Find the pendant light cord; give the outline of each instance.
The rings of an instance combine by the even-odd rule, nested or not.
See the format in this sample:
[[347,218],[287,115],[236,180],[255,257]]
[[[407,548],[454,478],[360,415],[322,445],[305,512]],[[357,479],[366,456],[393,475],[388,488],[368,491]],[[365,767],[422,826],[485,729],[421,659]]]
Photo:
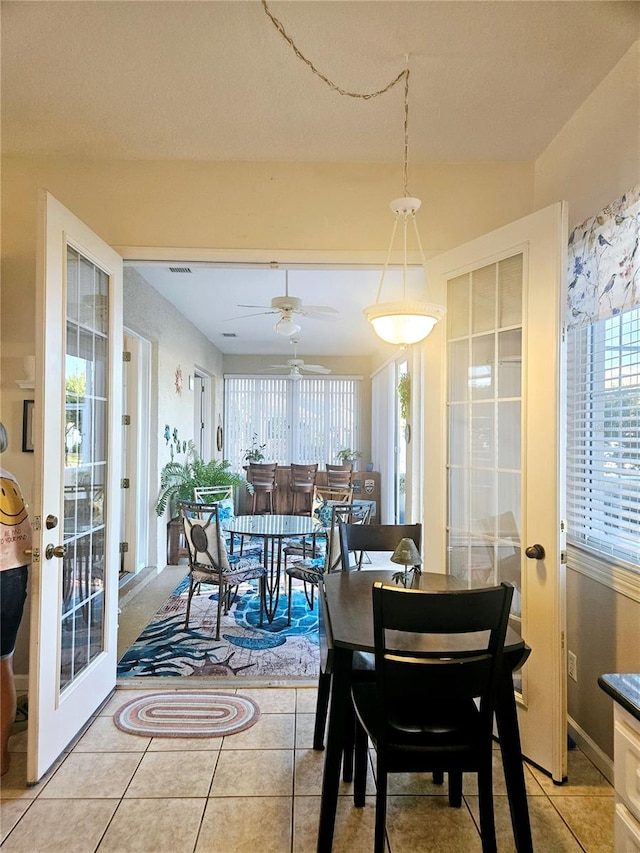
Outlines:
[[403,180],[405,198],[409,195],[408,186],[408,128],[409,108],[408,104],[409,78],[408,56],[406,57],[407,65],[400,73],[383,88],[369,92],[353,92],[342,88],[317,69],[313,63],[303,54],[286,31],[283,24],[270,10],[266,0],[262,0],[262,7],[276,29],[291,48],[296,56],[308,66],[310,70],[330,88],[342,96],[360,99],[369,100],[384,94],[397,85],[400,81],[404,79],[404,139]]

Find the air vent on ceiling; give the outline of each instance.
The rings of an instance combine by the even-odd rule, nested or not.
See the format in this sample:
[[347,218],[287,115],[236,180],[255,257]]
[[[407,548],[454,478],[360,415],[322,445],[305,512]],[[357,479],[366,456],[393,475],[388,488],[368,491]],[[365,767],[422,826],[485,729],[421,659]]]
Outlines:
[[224,332],[223,331],[222,336],[228,338],[237,338],[239,334],[232,332]]
[[176,266],[174,267],[169,267],[169,271],[173,273],[185,273],[189,274],[193,271],[188,267],[180,267]]

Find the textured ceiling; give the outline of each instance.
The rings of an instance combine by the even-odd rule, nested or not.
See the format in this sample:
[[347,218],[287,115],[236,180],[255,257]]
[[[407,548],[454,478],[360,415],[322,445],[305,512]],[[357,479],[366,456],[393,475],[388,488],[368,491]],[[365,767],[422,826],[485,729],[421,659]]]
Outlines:
[[[329,89],[291,51],[256,0],[69,2],[1,2],[2,148],[5,153],[85,158],[268,161],[361,161],[402,163],[404,113],[401,86],[370,101],[342,97]],[[325,74],[343,88],[365,92],[383,87],[403,69],[405,53],[410,55],[410,160],[453,161],[530,161],[536,158],[640,34],[639,2],[490,2],[443,2],[346,0],[311,2],[271,2],[270,7],[302,51]],[[179,281],[160,264],[139,271],[226,353],[291,353],[287,340],[272,333],[275,317],[261,316],[236,321],[240,302],[268,304],[268,297],[283,293],[283,271],[196,269]],[[370,272],[349,277],[340,272],[291,276],[291,292],[309,302],[341,306],[340,316],[332,321],[304,318],[299,351],[304,354],[362,354],[374,349],[373,333],[362,316],[362,306],[373,301],[378,277]],[[238,339],[223,338],[223,331],[237,331]]]
[[[7,152],[96,158],[297,161],[401,161],[403,111],[401,86],[372,101],[353,100],[334,93],[298,60],[256,1],[70,2],[2,2],[2,145]],[[331,79],[346,89],[365,91],[383,87],[403,68],[405,53],[410,55],[411,157],[439,161],[533,160],[538,155],[640,34],[637,2],[509,2],[327,1],[312,2],[272,2],[271,7],[302,51]]]

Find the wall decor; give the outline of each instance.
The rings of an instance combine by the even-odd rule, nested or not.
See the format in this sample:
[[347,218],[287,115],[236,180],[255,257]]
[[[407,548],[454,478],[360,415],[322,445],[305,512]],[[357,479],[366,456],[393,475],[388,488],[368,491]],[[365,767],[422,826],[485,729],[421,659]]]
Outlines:
[[179,364],[175,372],[175,389],[177,394],[181,396],[182,392],[183,383],[182,370]]
[[34,400],[24,400],[23,405],[23,420],[22,443],[22,452],[34,452],[33,429],[34,431]]
[[223,432],[222,421],[219,415],[216,436],[216,446],[218,451],[221,452],[223,449]]

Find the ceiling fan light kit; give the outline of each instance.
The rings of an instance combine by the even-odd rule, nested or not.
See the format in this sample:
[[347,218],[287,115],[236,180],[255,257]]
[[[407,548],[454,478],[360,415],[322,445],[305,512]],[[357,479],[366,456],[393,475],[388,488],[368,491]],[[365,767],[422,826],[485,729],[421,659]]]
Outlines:
[[274,328],[277,333],[288,338],[301,330],[301,326],[294,322],[293,318],[289,313],[285,313],[277,323]]
[[[366,93],[350,92],[340,87],[317,69],[309,59],[305,57],[285,30],[282,24],[269,9],[266,0],[261,0],[264,10],[276,29],[298,57],[309,67],[311,71],[333,90],[344,96],[367,100],[386,93],[398,83],[404,79],[404,157],[403,162],[404,196],[391,202],[395,218],[387,258],[382,271],[375,304],[365,308],[364,313],[377,335],[386,342],[402,346],[417,343],[427,337],[434,327],[446,314],[446,306],[431,303],[428,296],[429,290],[426,262],[414,216],[421,205],[420,199],[410,196],[408,190],[408,154],[409,144],[408,129],[409,103],[408,99],[409,85],[408,55],[405,57],[408,66],[382,89]],[[403,222],[403,288],[402,299],[385,303],[380,302],[381,292],[389,263],[399,220]],[[406,290],[408,260],[408,221],[412,222],[424,274],[426,300],[408,300]]]

